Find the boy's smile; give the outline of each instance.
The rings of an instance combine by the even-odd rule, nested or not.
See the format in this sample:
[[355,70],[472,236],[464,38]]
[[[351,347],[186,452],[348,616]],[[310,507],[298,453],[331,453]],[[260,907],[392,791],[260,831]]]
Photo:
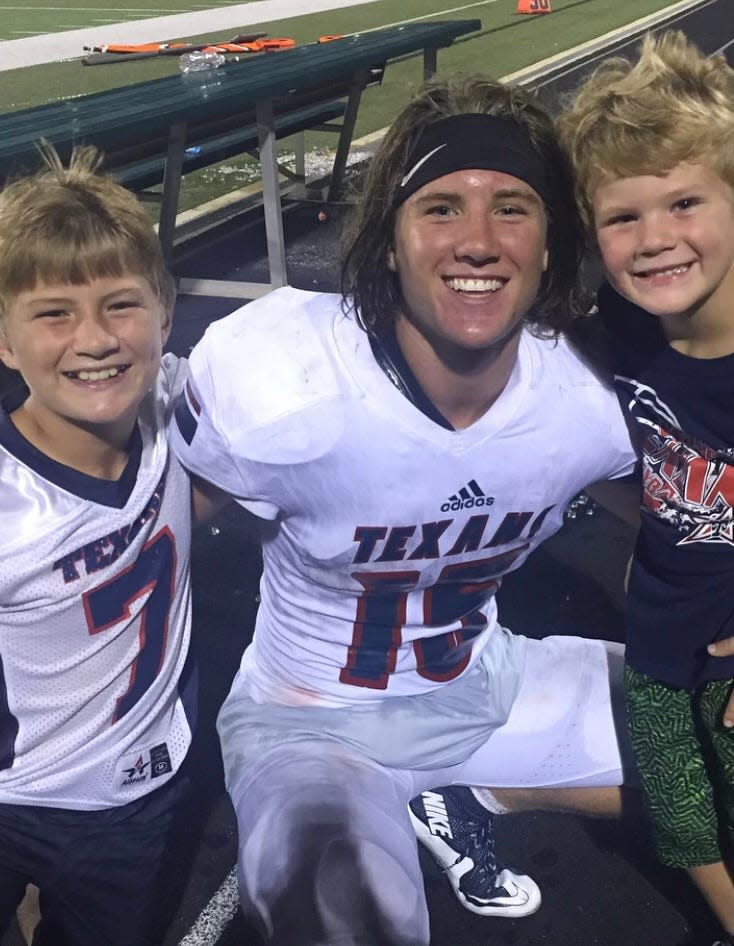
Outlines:
[[149,282],[142,276],[127,275],[120,277],[103,277],[81,285],[39,283],[31,290],[21,291],[9,305],[0,337],[0,358],[10,367],[20,371],[31,393],[24,403],[13,415],[13,421],[22,433],[38,447],[63,462],[80,431],[91,433],[109,447],[125,448],[135,423],[141,401],[153,386],[159,369],[162,346],[168,335],[170,321]]
[[734,190],[712,170],[701,164],[681,163],[665,174],[603,180],[594,190],[592,198],[596,236],[608,277],[619,292],[649,312],[674,321],[669,324],[675,336],[674,323],[682,318],[711,325],[731,321],[731,307],[734,296]]

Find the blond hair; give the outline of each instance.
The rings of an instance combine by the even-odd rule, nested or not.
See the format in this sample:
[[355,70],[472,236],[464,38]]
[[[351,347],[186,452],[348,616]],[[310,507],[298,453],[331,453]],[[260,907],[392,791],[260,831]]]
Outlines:
[[10,303],[22,291],[32,289],[40,282],[79,285],[101,277],[118,277],[130,273],[146,278],[166,310],[171,312],[175,298],[175,284],[165,265],[160,244],[148,213],[132,193],[98,170],[103,157],[92,145],[75,148],[66,167],[50,144],[42,142],[39,146],[45,165],[38,173],[17,179],[0,192],[0,319],[4,318]]
[[734,188],[734,72],[723,55],[706,56],[679,31],[668,31],[657,37],[645,36],[638,61],[632,63],[618,57],[607,59],[583,84],[557,121],[562,144],[569,155],[575,171],[579,207],[587,225],[592,224],[591,197],[600,179],[663,174],[683,162],[705,164]]

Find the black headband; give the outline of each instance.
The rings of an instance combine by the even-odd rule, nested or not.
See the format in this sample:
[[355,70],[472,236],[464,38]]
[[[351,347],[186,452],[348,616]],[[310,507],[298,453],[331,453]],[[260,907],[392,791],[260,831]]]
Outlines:
[[438,178],[459,170],[482,169],[498,171],[514,176],[531,186],[547,205],[550,192],[547,170],[525,127],[513,119],[477,113],[447,117],[425,126],[408,157],[405,174],[398,190],[395,203],[396,208],[426,184]]

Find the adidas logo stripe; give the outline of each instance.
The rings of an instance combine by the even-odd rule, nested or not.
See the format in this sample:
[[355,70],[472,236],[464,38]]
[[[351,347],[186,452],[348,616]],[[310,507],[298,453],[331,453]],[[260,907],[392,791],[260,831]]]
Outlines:
[[466,508],[480,507],[486,505],[492,505],[494,501],[494,497],[487,497],[485,493],[473,478],[468,484],[449,497],[448,501],[441,506],[441,512],[456,511]]

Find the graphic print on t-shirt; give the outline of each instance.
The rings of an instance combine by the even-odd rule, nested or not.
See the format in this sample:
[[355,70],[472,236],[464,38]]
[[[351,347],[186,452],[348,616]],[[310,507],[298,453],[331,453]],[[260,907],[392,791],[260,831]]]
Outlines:
[[690,545],[696,543],[710,543],[734,545],[734,465],[727,453],[713,449],[700,441],[681,432],[674,413],[650,386],[633,379],[617,375],[616,381],[629,395],[628,409],[633,418],[648,431],[641,445],[643,464],[643,505],[650,513],[680,533],[676,545]]

